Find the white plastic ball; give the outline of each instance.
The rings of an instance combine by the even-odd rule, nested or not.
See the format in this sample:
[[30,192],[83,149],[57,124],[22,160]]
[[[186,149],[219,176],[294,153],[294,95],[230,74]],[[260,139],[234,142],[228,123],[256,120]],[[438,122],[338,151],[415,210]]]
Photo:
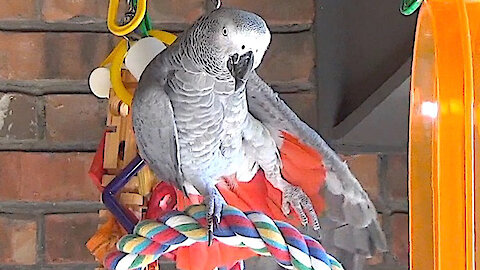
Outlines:
[[110,79],[110,70],[104,67],[100,67],[92,71],[89,77],[89,86],[91,90],[95,95],[96,96],[100,98],[108,98],[109,96],[109,92],[112,86]]
[[127,54],[125,61],[125,66],[136,79],[139,80],[141,75],[146,67],[150,62],[153,58],[166,48],[163,42],[153,37],[149,37],[138,40],[130,49]]

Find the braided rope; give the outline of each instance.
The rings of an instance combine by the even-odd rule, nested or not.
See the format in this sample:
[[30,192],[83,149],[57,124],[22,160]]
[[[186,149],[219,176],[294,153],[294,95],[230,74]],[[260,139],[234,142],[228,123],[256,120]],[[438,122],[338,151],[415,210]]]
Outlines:
[[[273,256],[277,263],[287,269],[342,270],[343,268],[337,260],[325,252],[324,248],[315,240],[309,236],[303,235],[295,228],[286,222],[274,221],[264,214],[257,212],[251,212],[245,213],[231,206],[225,206],[222,212],[222,218],[220,223],[214,231],[214,238],[227,245],[238,247],[247,247],[262,256]],[[154,221],[155,220],[145,220],[138,223],[135,228],[133,233],[122,237],[117,244],[118,251],[111,253],[106,257],[104,265],[109,269],[113,270],[136,269],[145,267],[150,263],[158,259],[162,254],[170,252],[180,247],[207,241],[206,216],[206,207],[202,205],[192,205],[183,212],[177,211],[172,211]]]

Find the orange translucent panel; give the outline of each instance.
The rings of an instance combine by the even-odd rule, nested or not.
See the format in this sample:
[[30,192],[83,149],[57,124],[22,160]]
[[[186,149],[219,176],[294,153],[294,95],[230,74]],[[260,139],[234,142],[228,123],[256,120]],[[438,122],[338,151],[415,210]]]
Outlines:
[[413,70],[411,79],[410,108],[409,172],[410,228],[410,255],[411,267],[417,269],[434,269],[433,236],[433,192],[431,180],[434,169],[433,156],[433,143],[434,119],[422,115],[422,104],[429,102],[436,102],[435,93],[436,77],[433,32],[430,10],[424,6],[420,11],[416,33],[416,40],[414,52]]
[[419,270],[442,269],[473,269],[475,265],[474,244],[474,152],[474,112],[478,109],[475,99],[474,82],[478,92],[478,69],[474,70],[474,65],[478,68],[478,29],[480,25],[480,2],[460,0],[429,0],[424,3],[419,15],[413,63],[410,120],[410,235],[411,269]]
[[[480,174],[480,99],[477,97],[480,97],[480,3],[470,6],[467,11],[470,22],[470,28],[472,44],[474,84],[474,94],[475,98],[474,103],[474,126],[475,124],[474,133],[474,165],[475,193],[476,198],[475,203],[475,225],[479,224],[480,220],[480,200],[476,195],[480,193],[480,181],[478,181]],[[478,230],[478,226],[476,226],[475,233],[476,237],[475,244],[476,269],[480,269],[480,233]]]

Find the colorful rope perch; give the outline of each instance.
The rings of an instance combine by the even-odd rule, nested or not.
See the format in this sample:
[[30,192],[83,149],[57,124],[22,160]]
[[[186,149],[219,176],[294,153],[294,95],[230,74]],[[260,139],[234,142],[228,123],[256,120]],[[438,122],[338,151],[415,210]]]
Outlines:
[[[318,242],[312,238],[301,234],[296,228],[285,222],[274,221],[264,214],[257,212],[245,213],[231,206],[226,206],[222,212],[222,220],[214,232],[215,239],[227,245],[238,247],[248,247],[258,254],[264,256],[273,256],[277,263],[287,269],[342,270],[343,268],[337,260],[328,254]],[[183,212],[177,211],[170,212],[154,221],[155,220],[145,220],[138,223],[135,228],[133,234],[125,235],[117,244],[118,251],[107,256],[104,265],[109,269],[113,270],[141,268],[158,259],[162,254],[170,252],[182,246],[188,246],[198,242],[207,242],[206,214],[204,205],[192,205]]]

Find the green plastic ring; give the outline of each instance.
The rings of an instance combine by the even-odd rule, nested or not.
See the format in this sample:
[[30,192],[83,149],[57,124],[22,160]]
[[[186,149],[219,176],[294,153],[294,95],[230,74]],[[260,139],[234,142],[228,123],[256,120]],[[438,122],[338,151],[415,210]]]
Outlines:
[[408,16],[414,13],[421,5],[423,1],[424,0],[402,0],[400,8],[400,12],[404,15]]

